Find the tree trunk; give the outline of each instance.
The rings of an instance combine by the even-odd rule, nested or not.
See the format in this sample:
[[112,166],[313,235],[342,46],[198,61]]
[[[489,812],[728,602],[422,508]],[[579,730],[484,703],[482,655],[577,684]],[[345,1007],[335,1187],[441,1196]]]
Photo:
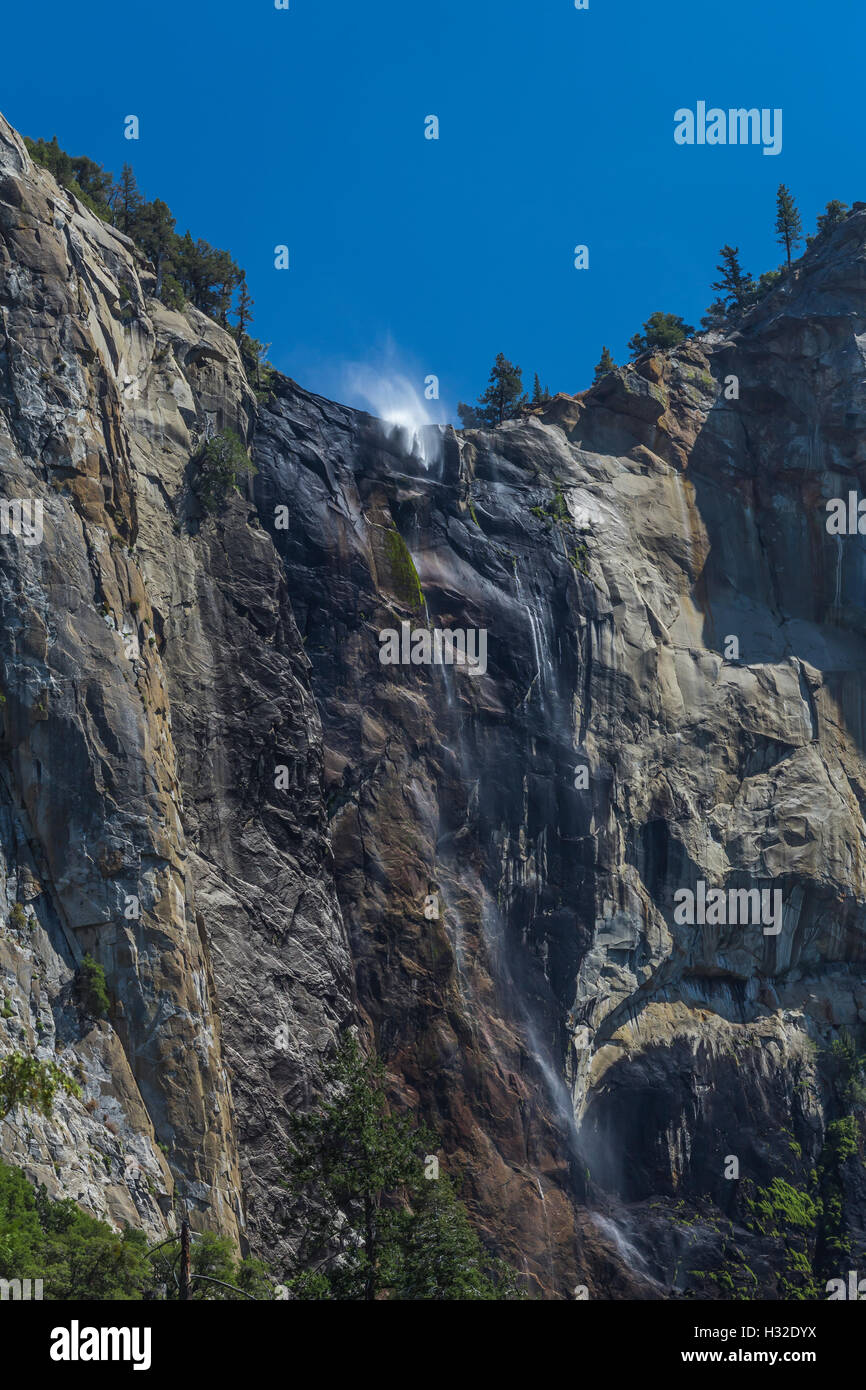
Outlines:
[[367,1259],[367,1272],[365,1282],[365,1301],[371,1301],[375,1299],[376,1285],[375,1272],[376,1250],[375,1223],[375,1209],[373,1201],[369,1196],[365,1196],[364,1202],[365,1218],[365,1236]]
[[188,1222],[184,1220],[181,1226],[181,1236],[180,1289],[179,1296],[182,1301],[190,1300],[190,1290],[191,1282],[190,1278],[191,1266],[190,1231]]

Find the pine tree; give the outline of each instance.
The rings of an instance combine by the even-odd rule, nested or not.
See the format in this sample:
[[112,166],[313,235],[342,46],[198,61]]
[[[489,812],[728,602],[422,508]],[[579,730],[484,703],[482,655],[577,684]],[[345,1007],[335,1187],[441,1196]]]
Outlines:
[[245,474],[255,474],[258,470],[250,459],[244,443],[232,429],[226,428],[206,441],[195,456],[196,470],[193,486],[205,513],[212,513],[224,505],[230,493],[238,489],[238,483]]
[[159,198],[150,203],[143,203],[136,213],[130,234],[155,267],[157,274],[156,297],[161,298],[165,273],[170,266],[170,256],[176,237],[174,232],[175,220],[166,204]]
[[[56,135],[51,141],[24,139],[32,158],[92,210],[131,237],[157,269],[156,297],[173,309],[183,310],[186,299],[226,327],[233,297],[240,284],[241,271],[228,252],[216,249],[201,239],[194,241],[189,231],[182,238],[175,232],[175,220],[166,204],[159,199],[147,203],[138,187],[131,165],[124,163],[119,181],[100,165],[83,156],[73,158],[60,148]],[[250,322],[252,302],[248,294],[241,315],[241,339]],[[263,370],[257,366],[254,350],[249,350],[250,371],[255,366],[259,377]]]
[[491,370],[488,385],[475,406],[468,406],[458,402],[458,411],[464,428],[481,427],[492,428],[515,415],[518,409],[527,404],[527,398],[524,394],[521,369],[507,360],[503,354],[499,353]]
[[[0,1279],[44,1279],[45,1297],[59,1301],[106,1301],[175,1300],[180,1296],[176,1274],[180,1241],[160,1242],[149,1251],[146,1232],[126,1226],[122,1234],[86,1213],[70,1198],[51,1199],[44,1185],[35,1188],[20,1170],[0,1162]],[[227,1284],[261,1301],[273,1297],[273,1284],[260,1260],[242,1259],[229,1238],[208,1232],[197,1232],[192,1248],[193,1300],[233,1299],[238,1297]]]
[[727,317],[727,305],[724,299],[716,299],[711,304],[701,320],[701,325],[703,329],[708,330],[722,327]]
[[716,302],[724,304],[727,310],[733,309],[736,313],[742,313],[755,298],[755,282],[742,268],[739,261],[739,248],[725,244],[720,251],[721,263],[716,267],[722,277],[711,285],[711,289],[717,292],[721,298]]
[[214,249],[200,237],[194,242],[188,230],[182,238],[176,238],[172,257],[177,277],[184,292],[194,305],[203,312],[216,317],[225,327],[232,297],[240,275],[240,269],[227,252]]
[[801,217],[792,194],[784,184],[780,184],[777,193],[777,212],[775,228],[778,242],[785,247],[788,267],[791,265],[791,250],[802,242],[803,236]]
[[425,1177],[424,1157],[435,1147],[435,1140],[406,1117],[392,1115],[385,1097],[385,1071],[380,1061],[364,1057],[353,1038],[346,1038],[325,1074],[325,1100],[310,1114],[293,1116],[290,1123],[289,1187],[306,1201],[305,1235],[298,1253],[298,1271],[285,1282],[299,1298],[371,1301],[382,1298],[468,1299],[516,1296],[516,1277],[487,1255],[468,1223],[466,1213],[446,1179]]
[[145,1232],[127,1226],[122,1234],[87,1214],[71,1198],[50,1199],[44,1185],[35,1190],[20,1170],[0,1162],[0,1279],[43,1278],[46,1298],[54,1300],[122,1301],[142,1299],[142,1288],[151,1280]]
[[113,176],[100,165],[86,157],[81,156],[72,158],[72,166],[75,182],[80,190],[84,200],[91,205],[104,217],[110,212],[109,201],[113,184]]
[[848,210],[848,205],[841,201],[834,198],[827,203],[824,213],[819,215],[817,219],[817,231],[819,235],[829,232],[837,225],[845,220]]
[[679,315],[658,311],[653,313],[643,325],[644,335],[636,334],[629,340],[628,347],[630,353],[635,356],[656,347],[665,348],[675,346],[682,342],[695,331],[693,327],[685,322]]
[[[236,1301],[236,1291],[246,1292],[256,1299],[273,1298],[273,1285],[267,1277],[266,1267],[256,1258],[240,1259],[230,1238],[208,1231],[195,1231],[191,1249],[189,1298],[194,1301]],[[151,1300],[177,1301],[182,1297],[176,1273],[181,1260],[181,1242],[177,1239],[163,1245],[151,1257],[150,1286],[145,1286],[142,1292],[144,1298]]]
[[256,370],[256,390],[263,390],[267,388],[275,370],[267,360],[267,354],[273,343],[260,343],[254,340],[254,348],[256,356],[255,366]]
[[131,229],[136,216],[144,201],[139,189],[131,166],[126,162],[122,167],[120,179],[112,190],[111,201],[115,225],[126,235],[131,235]]
[[464,429],[469,429],[482,428],[485,424],[475,406],[458,401],[457,410],[461,420],[461,424]]
[[243,346],[244,339],[248,328],[252,322],[252,309],[254,305],[254,301],[249,293],[247,285],[245,271],[240,271],[237,282],[238,300],[235,311],[237,315],[237,322],[235,328],[235,335],[239,344]]
[[488,1255],[470,1224],[466,1211],[447,1176],[442,1174],[435,1180],[425,1182],[414,1198],[411,1218],[404,1224],[396,1270],[396,1280],[392,1296],[398,1300],[469,1301],[519,1299],[521,1295],[513,1272],[503,1262]]
[[319,1217],[308,1224],[304,1256],[322,1259],[337,1243],[341,1255],[324,1276],[305,1268],[292,1286],[304,1297],[312,1277],[319,1288],[324,1277],[331,1291],[325,1297],[371,1301],[387,1287],[391,1275],[390,1262],[399,1219],[395,1201],[420,1174],[424,1147],[421,1136],[416,1136],[408,1118],[390,1115],[384,1092],[384,1067],[365,1058],[353,1038],[347,1038],[338,1053],[327,1077],[333,1098],[323,1102],[319,1110],[292,1118],[291,1185],[319,1205]]
[[532,398],[532,406],[539,406],[543,404],[545,399],[540,382],[538,374],[534,373],[534,382]]
[[593,382],[595,384],[607,375],[616,369],[616,364],[607,346],[603,345],[602,354],[600,359],[595,368]]

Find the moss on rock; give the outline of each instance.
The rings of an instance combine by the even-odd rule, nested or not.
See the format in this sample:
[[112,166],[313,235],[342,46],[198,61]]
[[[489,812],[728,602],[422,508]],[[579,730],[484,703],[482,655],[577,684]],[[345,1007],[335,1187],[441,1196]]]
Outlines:
[[402,537],[397,530],[393,529],[386,534],[386,550],[391,573],[391,581],[394,592],[400,602],[417,611],[423,609],[424,599],[418,574],[410,553]]

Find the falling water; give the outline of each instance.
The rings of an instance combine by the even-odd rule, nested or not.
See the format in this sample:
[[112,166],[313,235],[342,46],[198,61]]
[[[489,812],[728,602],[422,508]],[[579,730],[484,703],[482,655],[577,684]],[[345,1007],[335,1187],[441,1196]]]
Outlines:
[[[576,1151],[577,1133],[569,1089],[555,1063],[553,1053],[541,1037],[523,990],[514,979],[509,959],[504,923],[477,873],[464,864],[453,860],[448,867],[455,880],[454,891],[440,885],[444,921],[454,955],[456,981],[465,1017],[476,1036],[476,1044],[492,1056],[504,1077],[514,1067],[512,1054],[513,1037],[506,1047],[495,1021],[488,1018],[489,1001],[480,997],[476,988],[472,927],[468,927],[461,910],[463,893],[480,906],[480,926],[489,972],[501,996],[510,1001],[518,1027],[548,1098],[547,1104]],[[461,781],[468,794],[468,816],[472,814],[471,785],[478,786],[480,775],[470,737],[471,715],[457,698],[456,681],[461,677],[445,663],[431,670],[434,683],[442,682],[453,742]],[[551,690],[553,666],[547,648],[545,628],[515,567],[516,598],[528,617],[541,709],[545,711]],[[554,1277],[553,1246],[541,1182],[536,1173],[551,1281]],[[414,428],[414,420],[398,418],[386,411],[386,417],[413,440],[429,438],[432,431]],[[423,550],[417,533],[409,547],[413,560]],[[431,616],[425,598],[424,611],[426,626],[431,627]]]
[[525,1001],[524,992],[516,986],[508,963],[502,917],[498,909],[485,898],[482,902],[482,928],[491,965],[496,967],[497,980],[515,1002],[531,1055],[545,1082],[554,1110],[572,1140],[577,1141],[575,1118],[569,1091],[562,1076],[553,1064],[548,1050],[541,1040],[535,1022]]
[[617,1223],[609,1216],[593,1210],[590,1215],[593,1222],[605,1237],[611,1241],[624,1264],[641,1278],[649,1280],[653,1283],[658,1283],[650,1273],[645,1259],[633,1243],[626,1237]]
[[427,472],[441,463],[443,455],[444,426],[418,421],[404,414],[393,416],[385,416],[385,423],[392,426],[402,434],[406,443],[405,447],[408,454],[420,459]]
[[427,470],[441,461],[445,427],[432,419],[426,404],[409,378],[401,373],[390,369],[376,370],[365,364],[350,364],[346,369],[346,383],[349,395],[363,398],[393,435],[399,433],[404,453],[419,459]]
[[[462,916],[456,906],[447,900],[440,885],[440,894],[444,910],[444,917],[446,928],[451,928],[450,932],[455,962],[460,999],[465,1004],[474,1005],[476,1001],[467,977],[466,967],[467,963],[467,955],[465,945],[465,926]],[[471,1007],[466,1010],[466,1016],[471,1026],[474,1021],[475,1009]]]
[[545,651],[545,641],[544,628],[531,604],[526,601],[518,569],[515,564],[514,573],[518,600],[527,615],[529,622],[536,668],[536,680],[538,684],[540,707],[545,712],[547,700],[547,672],[552,667]]

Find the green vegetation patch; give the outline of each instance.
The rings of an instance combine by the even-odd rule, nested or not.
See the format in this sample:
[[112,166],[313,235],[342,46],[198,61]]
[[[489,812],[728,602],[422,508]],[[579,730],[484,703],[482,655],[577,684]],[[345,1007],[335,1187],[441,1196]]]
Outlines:
[[411,555],[402,537],[396,529],[392,529],[387,532],[385,539],[386,552],[389,564],[392,584],[395,594],[404,605],[416,611],[423,609],[424,599],[419,577]]
[[386,1096],[386,1077],[381,1061],[366,1058],[351,1037],[344,1040],[325,1077],[325,1099],[314,1112],[290,1118],[289,1188],[305,1200],[310,1214],[288,1286],[296,1297],[320,1300],[372,1301],[377,1300],[490,1301],[521,1298],[516,1273],[484,1248],[448,1175],[439,1171],[435,1137],[415,1125],[411,1115],[393,1115]]
[[[180,1254],[180,1241],[169,1241],[159,1249],[149,1250],[145,1232],[128,1227],[121,1233],[82,1211],[72,1199],[51,1200],[43,1184],[36,1190],[18,1169],[0,1162],[0,1279],[39,1279],[43,1281],[42,1297],[48,1301],[76,1300],[105,1301],[177,1300],[179,1294],[177,1276]],[[245,1295],[264,1300],[273,1296],[273,1288],[264,1265],[255,1259],[240,1260],[229,1239],[210,1233],[193,1233],[191,1256],[191,1298],[196,1301],[235,1300]]]
[[59,1090],[77,1098],[81,1095],[81,1088],[54,1061],[42,1061],[31,1055],[14,1052],[0,1060],[0,1119],[4,1118],[18,1105],[31,1106],[47,1117],[51,1115],[55,1097]]
[[110,1003],[104,967],[94,960],[88,953],[84,957],[78,972],[77,979],[78,993],[81,1005],[85,1012],[93,1017],[100,1018],[106,1017],[109,1013]]
[[230,492],[237,489],[238,481],[242,474],[257,472],[241,440],[233,430],[227,428],[206,441],[195,457],[196,472],[193,487],[206,513],[213,513],[223,506]]

